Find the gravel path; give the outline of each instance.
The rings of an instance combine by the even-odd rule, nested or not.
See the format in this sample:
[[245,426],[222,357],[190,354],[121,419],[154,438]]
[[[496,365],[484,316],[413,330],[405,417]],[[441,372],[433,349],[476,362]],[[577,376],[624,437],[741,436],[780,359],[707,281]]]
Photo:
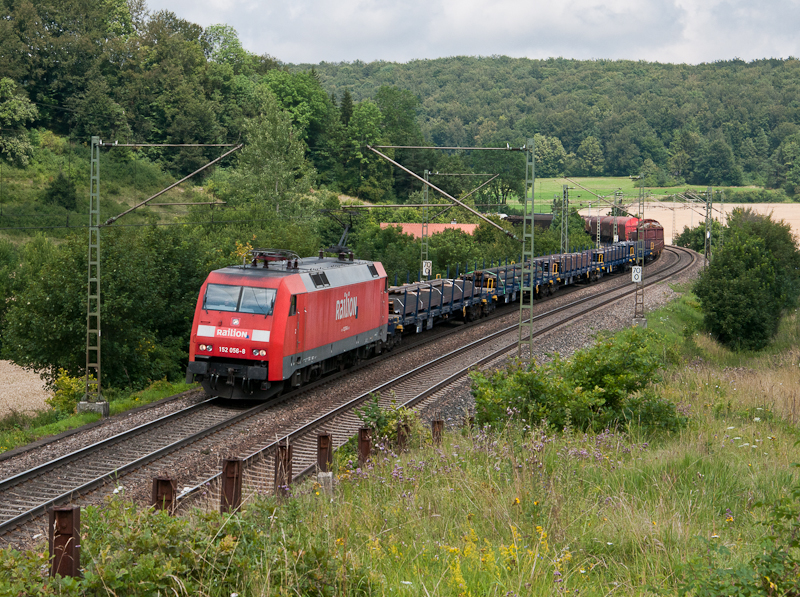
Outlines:
[[47,408],[45,401],[52,393],[48,391],[39,375],[30,370],[18,366],[9,361],[0,360],[0,419],[14,411],[19,412],[30,412]]

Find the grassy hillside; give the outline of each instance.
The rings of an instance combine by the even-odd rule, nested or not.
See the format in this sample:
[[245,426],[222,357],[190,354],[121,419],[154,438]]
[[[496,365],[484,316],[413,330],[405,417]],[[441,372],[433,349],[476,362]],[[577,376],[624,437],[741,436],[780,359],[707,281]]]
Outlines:
[[[40,231],[52,237],[63,237],[69,228],[86,226],[88,222],[88,208],[90,165],[89,147],[85,144],[77,144],[43,129],[31,135],[35,150],[27,167],[15,167],[3,162],[0,174],[0,238],[23,239]],[[106,218],[119,213],[145,199],[175,181],[174,177],[164,171],[158,158],[152,159],[146,152],[123,149],[102,149],[100,162],[101,217]],[[205,193],[203,185],[214,184],[214,175],[209,178],[191,181],[159,197],[154,203],[181,203],[211,201],[216,200]],[[150,221],[167,222],[188,212],[189,206],[149,207],[126,218],[123,225],[139,224]]]

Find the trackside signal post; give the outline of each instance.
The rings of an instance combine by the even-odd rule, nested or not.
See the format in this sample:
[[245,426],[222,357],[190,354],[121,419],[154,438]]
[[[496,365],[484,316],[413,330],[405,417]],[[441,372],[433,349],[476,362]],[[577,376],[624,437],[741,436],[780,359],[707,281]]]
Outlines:
[[561,228],[561,253],[564,254],[569,252],[569,187],[568,185],[563,185],[562,192],[562,204],[561,209],[562,213]]
[[243,144],[237,144],[230,150],[178,181],[172,184],[138,204],[102,223],[100,219],[100,148],[104,146],[140,148],[145,147],[230,147],[234,144],[118,144],[103,144],[99,136],[92,136],[91,142],[89,224],[88,278],[87,289],[86,361],[85,392],[82,400],[77,407],[77,412],[98,412],[106,418],[109,414],[109,404],[102,397],[101,354],[101,295],[100,232],[101,228],[112,224],[121,217],[141,207],[241,148]]
[[[535,197],[534,192],[535,173],[534,150],[534,138],[528,138],[526,148],[526,169],[525,190],[523,200],[523,219],[520,290],[520,302],[518,356],[520,359],[524,358],[523,351],[523,343],[527,343],[528,347],[527,359],[533,361],[533,305],[535,293],[534,224]],[[530,194],[530,202],[528,198]]]
[[[429,240],[428,227],[429,215],[428,208],[429,201],[428,192],[429,187],[426,183],[424,186],[424,196],[422,212],[421,241],[421,269],[420,282],[424,275],[427,280],[430,275],[430,271],[429,260],[429,247],[428,238]],[[429,182],[429,170],[424,169],[424,180]]]

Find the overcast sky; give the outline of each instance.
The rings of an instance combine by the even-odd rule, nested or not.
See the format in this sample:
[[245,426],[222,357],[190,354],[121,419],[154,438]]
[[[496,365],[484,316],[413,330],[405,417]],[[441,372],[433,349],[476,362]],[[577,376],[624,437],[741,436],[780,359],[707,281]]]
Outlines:
[[482,56],[499,55],[534,58],[561,57],[581,59],[641,59],[650,61],[697,63],[736,58],[748,60],[760,58],[800,56],[800,0],[575,0],[383,0],[147,0],[151,11],[166,9],[202,26],[224,23],[235,27],[245,49],[258,54],[267,53],[284,62],[301,63],[384,60],[400,62],[460,55]]

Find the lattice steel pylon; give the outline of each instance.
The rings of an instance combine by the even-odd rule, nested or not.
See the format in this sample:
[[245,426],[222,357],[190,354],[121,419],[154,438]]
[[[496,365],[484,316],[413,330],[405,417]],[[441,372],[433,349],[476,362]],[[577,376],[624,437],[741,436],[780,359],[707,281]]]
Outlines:
[[596,248],[599,249],[601,245],[601,208],[599,204],[598,206],[596,220],[596,228],[595,232],[596,238]]
[[614,243],[619,241],[618,228],[618,218],[619,214],[618,205],[621,205],[622,201],[622,191],[615,191],[614,198],[614,205],[612,210],[613,222],[613,235],[612,239]]
[[86,369],[84,401],[90,403],[103,401],[101,385],[101,314],[100,291],[100,208],[99,204],[100,164],[100,138],[94,135],[91,139],[91,161],[90,184],[88,268],[87,301]]
[[[534,151],[534,138],[528,138],[526,148],[526,170],[525,189],[523,201],[523,222],[521,264],[518,357],[533,360],[533,306],[535,290],[534,233],[534,222],[535,200],[534,190],[535,174]],[[527,356],[523,352],[523,344],[528,344]],[[530,203],[528,198],[530,194]]]
[[713,216],[712,215],[713,202],[712,187],[707,187],[706,200],[705,231],[704,238],[704,248],[705,266],[707,267],[710,261],[712,252],[711,249],[711,233]]
[[[644,219],[644,188],[642,187],[639,192],[638,213],[636,250],[636,263],[637,267],[643,268],[644,264],[644,245],[642,222]],[[640,325],[646,328],[646,321],[644,313],[644,277],[642,272],[636,284],[634,316],[634,325]],[[643,272],[643,269],[638,271]]]
[[564,254],[569,252],[569,188],[567,185],[563,185],[562,192],[562,196],[561,213],[562,217],[561,222],[561,253]]
[[677,238],[676,219],[676,213],[675,204],[676,194],[672,194],[672,238],[671,243],[674,247],[675,243],[675,239]]
[[[422,211],[421,242],[421,258],[420,281],[422,281],[422,273],[424,264],[429,258],[429,245],[428,241],[429,237],[428,230],[428,206],[429,202],[428,191],[429,187],[426,183],[424,186],[424,197]],[[424,179],[427,183],[429,179],[430,171],[426,169],[424,172]]]
[[720,238],[718,244],[721,249],[725,241],[724,240],[725,213],[724,196],[724,191],[717,191],[720,202],[720,234]]

